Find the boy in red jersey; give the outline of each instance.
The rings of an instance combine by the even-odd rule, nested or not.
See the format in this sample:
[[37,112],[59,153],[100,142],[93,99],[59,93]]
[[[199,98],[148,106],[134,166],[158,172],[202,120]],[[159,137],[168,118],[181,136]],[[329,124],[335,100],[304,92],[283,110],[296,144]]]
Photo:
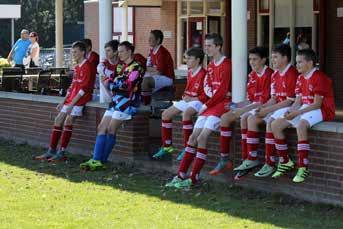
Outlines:
[[248,117],[253,114],[252,110],[260,107],[268,101],[270,97],[270,89],[271,77],[273,70],[265,65],[269,54],[265,48],[261,47],[255,47],[249,51],[249,63],[252,69],[252,70],[248,76],[247,91],[247,100],[237,104],[237,108],[226,113],[221,116],[220,133],[220,160],[215,168],[210,173],[210,175],[217,175],[227,170],[232,168],[232,164],[229,158],[230,146],[232,131],[231,124],[240,118],[241,133],[242,137],[241,143],[242,149],[242,154],[247,154],[246,149],[246,143],[247,121]]
[[174,72],[174,66],[172,58],[169,52],[162,44],[164,37],[162,31],[158,30],[151,30],[149,38],[149,44],[151,47],[149,55],[147,59],[146,66],[147,64],[146,71],[142,84],[142,94],[144,106],[150,104],[151,100],[151,94],[159,90],[164,87],[172,86],[175,75]]
[[92,74],[96,75],[97,71],[97,67],[99,63],[99,56],[96,52],[92,51],[92,41],[90,39],[86,38],[81,40],[86,46],[86,59],[88,60],[92,67]]
[[97,71],[100,76],[104,76],[102,80],[107,80],[114,79],[116,67],[119,62],[118,54],[118,50],[119,41],[117,40],[112,40],[106,43],[104,48],[105,50],[105,54],[106,58],[100,61],[100,62],[97,67]]
[[162,113],[162,146],[158,152],[152,157],[159,158],[166,154],[170,154],[176,150],[172,146],[172,118],[181,113],[182,112],[183,131],[184,143],[186,148],[189,137],[191,134],[193,129],[192,116],[196,114],[207,100],[207,97],[204,92],[203,87],[204,78],[206,74],[206,72],[202,65],[204,57],[204,51],[200,48],[191,48],[185,52],[188,69],[187,84],[183,95],[181,100],[175,103],[170,107]]
[[112,95],[108,94],[107,95],[107,91],[104,87],[104,82],[108,83],[109,82],[114,80],[116,73],[116,68],[120,61],[119,62],[118,54],[118,50],[119,41],[117,40],[112,40],[108,42],[107,42],[104,47],[105,51],[105,59],[101,60],[97,67],[98,76],[98,80],[97,84],[100,89],[100,102],[109,102],[111,99]]
[[315,68],[316,62],[316,55],[314,51],[310,49],[306,49],[302,50],[299,50],[296,57],[297,69],[301,75],[298,78],[295,92],[296,96],[295,102],[293,104],[290,108],[284,109],[283,116],[273,122],[271,126],[275,138],[277,150],[279,157],[279,163],[276,172],[272,175],[273,179],[281,176],[294,167],[294,164],[288,156],[288,148],[283,131],[287,128],[291,126],[295,127],[297,131],[298,141],[297,147],[298,155],[298,170],[296,175],[293,179],[293,182],[299,183],[304,181],[308,174],[308,162],[309,164],[308,156],[310,149],[308,138],[308,129],[319,122],[326,121],[330,121],[334,119],[335,111],[335,105],[331,80],[322,72]]
[[248,120],[247,137],[246,141],[247,147],[247,152],[242,154],[242,164],[234,169],[235,175],[235,180],[239,180],[253,168],[259,165],[260,163],[257,159],[257,152],[259,145],[259,140],[258,125],[264,122],[266,123],[265,150],[265,165],[254,175],[258,177],[265,177],[271,175],[275,170],[275,157],[276,155],[274,141],[274,137],[271,128],[271,122],[282,115],[282,108],[289,107],[294,102],[295,96],[295,87],[298,74],[296,68],[290,65],[291,57],[291,49],[288,45],[282,44],[274,47],[272,54],[272,61],[275,71],[272,76],[271,81],[271,98],[262,106],[254,111],[254,115],[249,115]]
[[[195,124],[193,132],[189,139],[187,146],[185,149],[186,152],[180,164],[178,174],[172,181],[166,184],[167,187],[183,188],[187,188],[198,182],[200,171],[205,163],[207,155],[207,142],[211,133],[219,129],[220,120],[221,115],[228,111],[227,107],[231,100],[231,61],[220,52],[223,44],[223,40],[221,36],[217,34],[207,34],[205,37],[205,51],[212,59],[207,68],[207,74],[204,80],[204,89],[205,93],[209,98],[206,103],[203,104]],[[194,159],[192,170],[189,179],[187,179],[187,171]]]
[[[42,155],[36,157],[36,159],[54,161],[66,160],[65,151],[72,135],[72,126],[76,118],[82,116],[83,109],[87,102],[92,99],[92,93],[96,76],[91,74],[91,65],[87,59],[85,59],[86,52],[86,48],[83,42],[77,41],[72,46],[72,55],[77,64],[74,68],[74,73],[72,83],[69,88],[66,96],[63,102],[58,105],[56,109],[60,112],[55,119],[54,125],[50,139],[50,145],[48,151]],[[57,145],[60,138],[61,138],[61,146],[57,153]]]

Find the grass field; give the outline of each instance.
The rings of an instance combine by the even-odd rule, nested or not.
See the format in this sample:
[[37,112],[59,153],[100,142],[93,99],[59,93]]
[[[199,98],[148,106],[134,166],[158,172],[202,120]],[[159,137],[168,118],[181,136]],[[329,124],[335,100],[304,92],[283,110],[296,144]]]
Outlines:
[[87,158],[79,156],[73,156],[68,162],[59,164],[51,164],[32,160],[33,156],[43,152],[43,149],[1,141],[0,146],[0,228],[139,228],[270,228],[307,228],[312,229],[323,228],[343,228],[343,208],[324,205],[317,205],[300,201],[281,195],[274,195],[233,187],[223,184],[207,183],[196,189],[187,191],[167,190],[163,186],[171,174],[159,173],[144,173],[131,166],[110,164],[106,171],[84,172],[79,170],[78,165]]

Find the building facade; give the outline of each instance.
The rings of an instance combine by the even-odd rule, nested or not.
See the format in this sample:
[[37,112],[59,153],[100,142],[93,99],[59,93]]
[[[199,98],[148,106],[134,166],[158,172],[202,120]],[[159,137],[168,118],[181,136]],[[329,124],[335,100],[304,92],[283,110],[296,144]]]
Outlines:
[[[319,67],[328,73],[334,82],[336,101],[338,105],[343,98],[343,65],[339,63],[343,62],[343,0],[247,0],[247,35],[248,49],[258,45],[263,45],[271,50],[274,45],[282,42],[291,44],[294,62],[295,52],[299,47],[311,47],[319,54]],[[232,0],[194,0],[190,1],[174,0],[165,0],[155,1],[128,1],[128,39],[135,44],[137,52],[147,55],[149,49],[148,42],[149,31],[153,29],[161,29],[165,36],[164,44],[170,51],[173,57],[176,69],[185,69],[183,58],[184,51],[190,47],[203,45],[205,34],[213,32],[220,33],[224,38],[224,51],[226,55],[231,56],[232,36],[231,32],[232,10]],[[85,1],[85,36],[91,38],[94,42],[95,50],[99,49],[98,44],[99,33],[98,28],[99,21],[98,8],[98,1]],[[113,38],[120,39],[123,33],[122,22],[124,9],[118,1],[113,1],[113,25],[112,32]]]

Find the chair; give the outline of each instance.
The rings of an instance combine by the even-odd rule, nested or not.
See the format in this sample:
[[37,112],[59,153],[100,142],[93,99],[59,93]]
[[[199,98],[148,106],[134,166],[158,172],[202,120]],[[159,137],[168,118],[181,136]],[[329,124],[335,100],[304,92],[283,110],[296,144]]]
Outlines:
[[21,68],[13,67],[15,68],[3,68],[2,85],[2,90],[5,91],[11,92],[12,91],[17,92],[21,92],[22,90],[22,75],[24,74],[24,70]]
[[39,72],[38,81],[37,90],[39,94],[43,95],[47,95],[50,91],[51,87],[50,89],[51,74],[51,70],[42,70]]
[[154,117],[159,118],[163,109],[167,109],[169,107],[173,104],[172,102],[174,98],[175,91],[175,87],[173,86],[166,86],[168,87],[164,87],[159,90],[155,92],[151,95],[151,101],[152,117]]

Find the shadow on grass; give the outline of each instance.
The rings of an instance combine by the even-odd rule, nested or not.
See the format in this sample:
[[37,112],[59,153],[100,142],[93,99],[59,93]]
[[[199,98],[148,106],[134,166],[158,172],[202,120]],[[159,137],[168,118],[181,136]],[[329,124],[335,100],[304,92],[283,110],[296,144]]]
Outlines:
[[110,163],[105,171],[88,172],[80,171],[79,164],[89,158],[73,155],[67,162],[55,164],[31,160],[33,157],[44,152],[44,149],[23,144],[18,145],[11,142],[0,140],[0,161],[10,165],[27,169],[42,174],[50,175],[78,183],[85,182],[91,182],[98,185],[104,185],[123,190],[151,196],[176,203],[190,205],[194,207],[225,214],[232,216],[250,220],[261,223],[268,223],[279,227],[294,228],[343,228],[343,209],[336,207],[325,205],[312,204],[281,195],[270,194],[248,190],[223,184],[213,183],[203,183],[202,186],[186,191],[167,189],[163,187],[166,181],[171,178],[171,174],[160,172],[142,172],[136,167],[124,164],[118,164]]

